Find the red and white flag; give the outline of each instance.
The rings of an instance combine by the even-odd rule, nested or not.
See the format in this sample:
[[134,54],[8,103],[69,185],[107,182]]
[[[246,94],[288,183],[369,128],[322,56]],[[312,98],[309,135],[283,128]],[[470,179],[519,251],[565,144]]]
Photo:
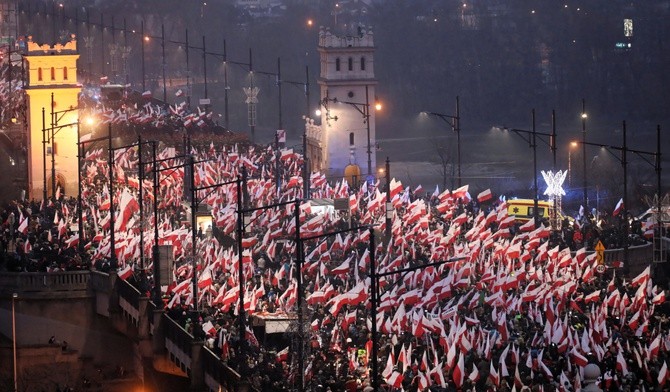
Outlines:
[[486,190],[478,194],[477,199],[479,203],[483,203],[484,202],[492,199],[492,193],[490,189],[486,189]]
[[622,210],[624,206],[622,197],[616,205],[612,214],[613,216],[617,216]]
[[132,268],[133,267],[129,264],[125,264],[127,265],[122,269],[118,271],[118,277],[123,280],[127,280],[132,274],[133,273]]

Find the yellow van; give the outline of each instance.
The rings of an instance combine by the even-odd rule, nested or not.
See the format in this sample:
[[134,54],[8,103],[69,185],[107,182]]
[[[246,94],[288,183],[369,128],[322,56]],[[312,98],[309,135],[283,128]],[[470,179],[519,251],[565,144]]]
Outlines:
[[[523,223],[527,222],[534,217],[534,199],[511,199],[506,201],[508,208],[508,216],[514,216],[517,223]],[[545,218],[549,219],[554,207],[552,201],[538,200],[538,215],[539,219]],[[564,218],[563,214],[559,210],[559,216],[561,220]]]

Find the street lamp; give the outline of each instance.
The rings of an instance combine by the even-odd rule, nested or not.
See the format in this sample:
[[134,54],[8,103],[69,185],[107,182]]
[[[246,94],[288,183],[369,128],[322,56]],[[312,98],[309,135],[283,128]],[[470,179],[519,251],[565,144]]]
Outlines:
[[[654,167],[657,177],[657,190],[660,200],[661,190],[661,137],[660,139],[661,129],[659,124],[657,127],[657,150],[654,152],[631,149],[627,148],[627,133],[626,122],[623,120],[622,129],[623,143],[621,147],[587,142],[581,142],[583,146],[595,146],[603,148],[621,163],[623,170],[623,201],[624,235],[624,267],[628,267],[629,231],[628,214],[628,194],[627,168],[628,162],[627,157],[627,153],[633,153],[640,157],[646,162]],[[657,216],[657,224],[660,230],[661,219],[660,208],[660,201],[659,202],[659,213]],[[622,152],[620,157],[614,154],[611,150],[617,150]],[[646,157],[650,156],[654,158],[654,163]]]
[[[355,108],[363,117],[363,121],[366,125],[367,139],[367,174],[369,177],[372,173],[372,161],[371,157],[372,155],[370,130],[370,112],[369,91],[368,84],[365,87],[365,103],[352,102],[348,101],[342,101],[335,98],[329,98],[327,94],[320,103],[326,110],[326,119],[337,121],[338,116],[330,117],[328,105],[329,102],[347,104]],[[380,102],[375,102],[375,110],[381,110],[382,106]],[[317,108],[316,115],[321,116],[321,110]]]
[[457,154],[458,176],[458,187],[462,187],[461,163],[461,159],[460,124],[460,111],[459,96],[456,96],[456,115],[449,115],[435,112],[431,112],[423,111],[422,114],[435,116],[439,118],[449,125],[456,134],[457,136]]
[[588,202],[587,179],[586,156],[586,123],[587,115],[585,109],[585,101],[586,100],[582,99],[582,111],[581,115],[582,125],[582,138],[583,146],[582,144],[583,164],[583,203],[585,210],[588,210]]
[[[537,132],[535,124],[535,110],[532,108],[532,130],[530,131],[526,130],[502,128],[502,130],[513,132],[527,142],[533,150],[533,166],[534,188],[534,206],[533,215],[536,228],[539,224],[538,219],[538,192],[537,169],[537,139],[540,135],[540,140],[549,146],[553,156],[553,162],[554,170],[555,172],[556,158],[556,137],[555,116],[553,111],[552,114],[552,132],[550,133]],[[542,138],[542,136],[547,137],[548,141]]]

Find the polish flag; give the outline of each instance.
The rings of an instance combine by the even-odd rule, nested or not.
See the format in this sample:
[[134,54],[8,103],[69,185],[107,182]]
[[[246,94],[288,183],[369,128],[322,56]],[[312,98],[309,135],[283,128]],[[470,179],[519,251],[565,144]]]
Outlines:
[[663,387],[668,377],[668,370],[666,361],[664,361],[664,363],[659,372],[657,380],[658,380],[659,386]]
[[478,368],[476,367],[474,363],[473,364],[473,369],[469,376],[467,377],[474,383],[476,383],[480,377],[479,374]]
[[27,234],[28,230],[28,225],[29,217],[22,217],[24,218],[20,219],[20,223],[17,230],[21,233],[25,235]]
[[584,301],[586,305],[587,304],[590,302],[597,302],[599,299],[601,290],[598,290],[584,297]]
[[624,206],[623,204],[623,200],[622,197],[616,205],[612,214],[613,216],[617,216],[622,210]]
[[642,285],[647,284],[650,278],[650,268],[651,267],[647,266],[644,271],[637,276],[631,280],[630,285],[636,287]]
[[484,202],[492,199],[492,193],[490,189],[486,189],[486,190],[478,194],[477,199],[479,203],[483,203]]
[[394,388],[399,388],[402,386],[403,376],[400,372],[394,370],[391,375],[391,376],[387,378],[387,383]]
[[125,264],[127,265],[117,273],[118,277],[123,280],[127,280],[132,274],[133,273],[132,268],[133,267],[129,264]]
[[621,371],[623,376],[625,377],[629,372],[628,371],[626,362],[620,350],[617,355],[616,366],[617,370]]
[[457,388],[461,388],[462,385],[464,380],[464,373],[465,373],[463,353],[461,352],[460,352],[458,361],[455,368],[454,367],[452,377],[455,383]]
[[278,352],[276,358],[277,362],[284,362],[288,359],[289,353],[289,347],[287,346],[286,348]]
[[452,192],[452,197],[455,199],[461,198],[465,198],[467,193],[468,193],[469,185],[465,185],[457,189]]
[[146,91],[142,93],[142,97],[145,99],[151,99],[152,97],[152,92],[147,90],[148,91]]
[[585,367],[588,363],[588,361],[586,357],[585,357],[581,354],[573,347],[570,353],[571,356],[573,360],[573,363],[581,367]]
[[535,219],[533,218],[532,217],[529,221],[519,227],[520,231],[525,232],[529,232],[535,230]]
[[216,329],[211,321],[208,321],[202,324],[202,330],[207,334],[213,336],[216,334]]
[[652,298],[651,302],[655,305],[659,305],[665,302],[666,298],[665,291],[662,291],[660,292]]
[[211,273],[210,268],[205,268],[205,269],[198,280],[198,284],[197,284],[199,289],[203,289],[212,285],[213,282]]
[[500,381],[499,373],[498,372],[495,368],[493,364],[494,361],[490,361],[490,368],[489,377],[494,386],[498,386]]
[[403,189],[402,183],[400,181],[396,181],[394,177],[390,183],[389,190],[390,188],[390,197],[392,198],[396,195],[400,193]]

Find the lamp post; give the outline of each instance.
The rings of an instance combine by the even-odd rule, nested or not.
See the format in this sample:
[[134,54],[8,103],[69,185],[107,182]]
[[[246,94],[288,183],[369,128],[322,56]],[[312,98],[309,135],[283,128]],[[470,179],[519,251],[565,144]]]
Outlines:
[[114,271],[118,268],[115,247],[115,220],[114,213],[115,215],[114,206],[113,176],[114,158],[114,152],[112,146],[112,125],[110,121],[108,124],[108,162],[109,190],[110,206],[109,210],[110,216],[110,242],[111,246],[110,251],[111,252],[110,259],[110,269]]
[[583,172],[583,203],[585,210],[588,210],[588,198],[587,183],[586,152],[586,121],[587,115],[585,111],[585,101],[586,100],[582,99],[582,111],[581,115],[582,125],[582,138],[583,146],[582,144]]
[[18,372],[17,353],[16,330],[15,302],[18,297],[18,293],[12,293],[12,330],[13,352],[13,365],[14,387],[14,392],[18,392]]
[[[369,90],[368,85],[365,86],[366,98],[366,102],[362,103],[347,101],[342,101],[336,98],[329,98],[327,94],[320,103],[326,110],[326,116],[327,120],[331,120],[337,121],[338,117],[336,116],[330,117],[328,107],[328,102],[347,104],[353,107],[363,116],[363,120],[366,125],[367,143],[367,147],[366,151],[367,155],[367,174],[369,177],[372,173],[372,153],[371,142],[370,113]],[[380,111],[381,107],[379,103],[375,103],[375,109]],[[317,115],[320,115],[320,111],[317,109]]]
[[[529,143],[529,147],[533,149],[533,166],[534,188],[534,208],[533,215],[536,228],[539,224],[538,207],[538,192],[537,169],[537,139],[540,135],[539,139],[549,146],[553,157],[553,164],[555,167],[556,161],[556,130],[555,126],[552,126],[552,133],[537,132],[535,122],[535,110],[532,108],[532,130],[511,129],[503,128],[503,130],[507,130],[512,132],[521,137],[525,141]],[[547,137],[548,141],[542,138],[543,137]]]
[[[623,199],[624,239],[624,266],[628,269],[628,258],[629,242],[628,236],[629,232],[628,213],[628,182],[627,178],[628,174],[627,169],[628,162],[627,155],[629,152],[635,154],[640,157],[646,162],[654,167],[657,175],[657,190],[660,200],[661,188],[661,140],[660,135],[661,131],[660,124],[657,128],[657,147],[656,152],[629,149],[627,145],[627,131],[626,122],[623,120],[622,129],[623,142],[622,146],[614,146],[581,141],[583,145],[595,146],[603,148],[621,163],[623,170]],[[616,155],[610,150],[616,150],[621,151],[621,156]],[[660,224],[660,203],[659,206],[659,215],[657,224]],[[654,158],[654,163],[645,156],[650,156]]]
[[439,118],[449,125],[456,134],[457,136],[457,159],[458,181],[457,180],[458,188],[462,186],[461,158],[460,119],[460,109],[459,96],[456,96],[456,115],[450,115],[434,112],[422,112],[423,114],[430,115],[434,116]]

